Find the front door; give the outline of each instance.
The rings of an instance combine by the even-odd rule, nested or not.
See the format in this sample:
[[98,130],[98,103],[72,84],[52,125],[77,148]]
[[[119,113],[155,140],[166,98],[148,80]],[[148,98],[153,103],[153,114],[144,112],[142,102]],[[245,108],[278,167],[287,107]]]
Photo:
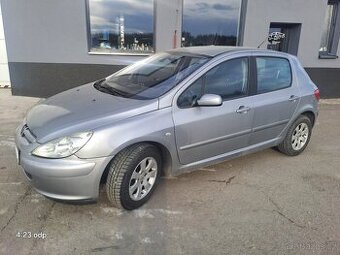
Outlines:
[[[249,59],[246,57],[242,58],[232,59],[218,64],[189,86],[176,100],[173,111],[173,117],[175,125],[175,131],[178,154],[182,164],[188,164],[219,156],[247,146],[249,142],[254,111],[248,97],[249,77]],[[194,100],[200,97],[204,94],[216,94],[221,96],[224,103],[220,106],[210,107],[193,105]]]

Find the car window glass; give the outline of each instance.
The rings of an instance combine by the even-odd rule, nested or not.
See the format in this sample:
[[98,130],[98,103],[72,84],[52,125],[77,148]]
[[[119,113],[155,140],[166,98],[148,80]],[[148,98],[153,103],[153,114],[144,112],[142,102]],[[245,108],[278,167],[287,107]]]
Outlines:
[[182,108],[187,108],[192,106],[194,101],[202,96],[202,91],[203,79],[201,76],[201,78],[197,80],[182,93],[178,99],[178,106]]
[[[237,58],[222,63],[216,66],[210,70],[204,75],[199,79],[194,82],[191,86],[186,89],[178,99],[178,107],[184,108],[191,107],[194,99],[198,99],[204,94],[213,94],[220,95],[223,100],[237,97],[242,96],[247,94],[248,82],[248,58]],[[204,88],[203,90],[202,85]]]
[[200,67],[210,59],[209,57],[198,55],[194,55],[183,53],[160,53],[152,56],[127,67],[116,73],[106,78],[102,85],[108,90],[112,90],[116,92],[116,94],[124,97],[143,100],[147,100],[159,97],[173,88],[189,75]]
[[215,94],[220,95],[224,99],[232,98],[241,96],[246,95],[247,91],[248,81],[248,58],[239,58],[224,62],[215,67],[206,73],[205,78],[205,85],[204,94]]
[[269,57],[256,57],[257,73],[257,93],[264,93],[290,87],[292,78],[290,65],[288,60],[283,58]]

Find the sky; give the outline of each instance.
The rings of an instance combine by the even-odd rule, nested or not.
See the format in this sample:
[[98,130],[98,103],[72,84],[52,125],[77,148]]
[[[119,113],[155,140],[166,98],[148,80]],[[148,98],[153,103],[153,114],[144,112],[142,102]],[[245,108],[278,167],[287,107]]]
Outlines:
[[197,0],[184,0],[183,28],[184,31],[190,31],[193,35],[214,33],[226,35],[237,35],[238,26],[241,4],[241,0],[211,0],[207,1]]
[[116,18],[123,14],[125,19],[125,29],[126,33],[153,33],[153,0],[89,0],[90,13],[91,27],[91,32],[97,32],[104,29],[117,33],[116,28]]

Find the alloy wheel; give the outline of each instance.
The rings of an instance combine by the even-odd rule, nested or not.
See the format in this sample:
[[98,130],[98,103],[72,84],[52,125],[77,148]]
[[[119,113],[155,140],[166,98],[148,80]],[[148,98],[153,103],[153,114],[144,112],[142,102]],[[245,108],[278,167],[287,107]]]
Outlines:
[[301,123],[294,129],[291,141],[292,143],[292,148],[296,151],[297,151],[303,148],[307,141],[308,141],[309,131],[308,125],[305,123]]
[[129,194],[131,199],[135,201],[138,201],[144,198],[151,190],[155,183],[157,176],[158,167],[157,162],[153,157],[147,157],[140,162],[134,170],[131,176],[129,183]]

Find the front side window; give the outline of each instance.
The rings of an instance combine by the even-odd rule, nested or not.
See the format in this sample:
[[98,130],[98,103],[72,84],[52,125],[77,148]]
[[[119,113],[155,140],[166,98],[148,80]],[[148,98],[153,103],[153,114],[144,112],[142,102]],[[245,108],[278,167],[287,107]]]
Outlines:
[[336,58],[337,51],[340,35],[340,17],[339,0],[329,0],[326,12],[323,26],[323,30],[321,39],[321,43],[319,53],[320,58]]
[[200,98],[203,94],[203,77],[201,77],[201,78],[197,80],[191,85],[182,93],[178,99],[177,103],[180,108],[186,108],[193,107],[195,103],[196,100]]
[[237,45],[242,0],[212,0],[208,1],[192,0],[183,0],[183,17],[182,40],[182,46],[186,47],[191,46],[216,45],[229,45],[233,46]]
[[125,68],[118,72],[110,76],[98,86],[95,86],[100,90],[107,91],[118,96],[135,99],[147,100],[159,97],[173,88],[185,78],[209,60],[209,57],[198,55],[188,55],[180,53],[159,53],[145,59]]
[[248,58],[240,58],[234,59],[221,63],[210,70],[199,79],[194,82],[191,86],[184,91],[178,99],[178,103],[179,107],[184,108],[190,107],[194,105],[194,100],[198,99],[204,94],[213,94],[220,95],[224,101],[225,100],[241,97],[247,95],[248,87]]
[[134,0],[130,1],[120,0],[88,0],[89,42],[89,48],[90,52],[109,53],[150,53],[154,51],[153,28],[153,0]]
[[291,70],[289,61],[285,58],[267,57],[256,57],[257,75],[257,92],[258,94],[270,92],[289,87],[291,86],[292,78]]

